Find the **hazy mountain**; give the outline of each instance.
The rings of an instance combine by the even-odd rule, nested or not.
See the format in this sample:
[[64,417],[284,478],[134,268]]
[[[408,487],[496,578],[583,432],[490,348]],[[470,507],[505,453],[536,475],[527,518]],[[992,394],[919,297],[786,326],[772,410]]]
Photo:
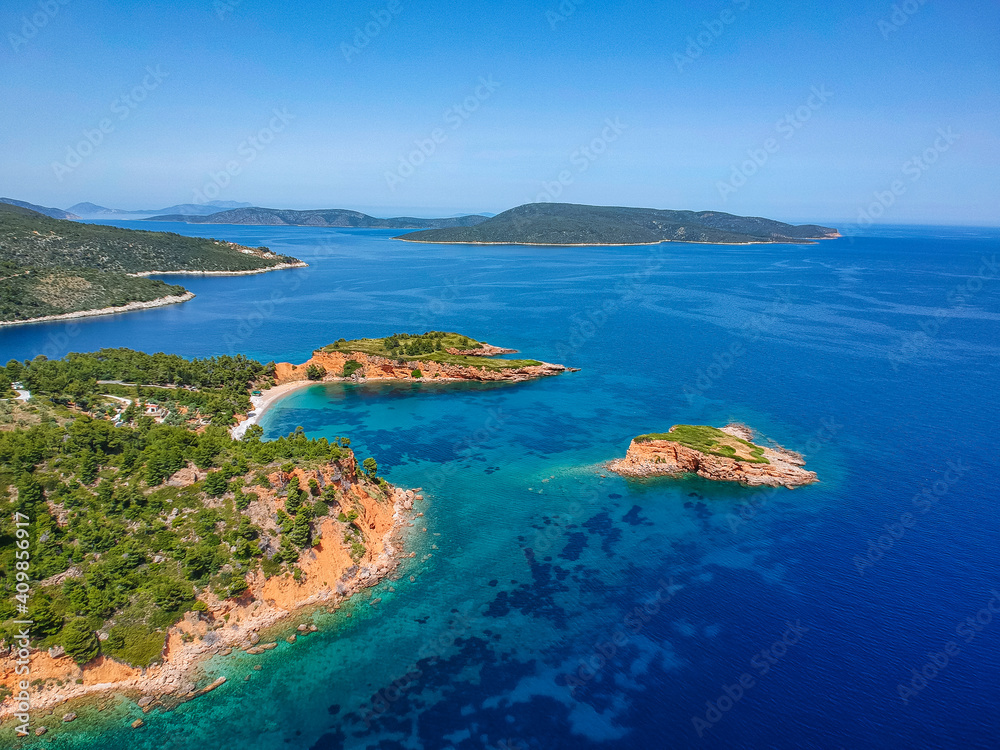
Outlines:
[[179,204],[158,209],[138,210],[129,210],[103,207],[89,202],[79,203],[67,209],[85,219],[115,218],[128,219],[138,219],[145,218],[159,214],[178,214],[205,215],[217,212],[222,209],[249,207],[253,204],[229,201],[215,201],[203,204]]
[[17,206],[31,210],[52,218],[69,220],[82,218],[80,216],[61,209],[45,207],[9,198],[0,198],[0,203]]
[[701,212],[547,203],[534,203],[512,209],[472,226],[435,229],[407,234],[397,238],[416,242],[563,245],[620,245],[649,244],[670,241],[721,244],[796,242],[830,238],[840,236],[835,229],[812,225],[796,226],[764,218],[736,216],[728,213],[705,211]]
[[228,210],[203,216],[176,214],[149,217],[149,221],[218,224],[261,225],[282,225],[353,228],[422,229],[473,226],[488,219],[482,215],[471,215],[456,217],[432,219],[401,217],[384,219],[376,218],[360,212],[342,209],[326,209],[301,211],[255,207]]

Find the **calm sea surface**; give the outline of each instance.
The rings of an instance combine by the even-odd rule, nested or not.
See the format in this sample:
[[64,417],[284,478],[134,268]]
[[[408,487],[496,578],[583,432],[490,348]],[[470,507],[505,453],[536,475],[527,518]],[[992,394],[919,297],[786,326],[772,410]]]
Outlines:
[[[19,747],[163,750],[237,748],[995,748],[1000,746],[1000,229],[885,228],[819,245],[569,248],[423,246],[391,241],[392,232],[116,222],[266,246],[308,260],[310,269],[234,278],[170,277],[199,296],[182,306],[53,325],[0,329],[0,358],[63,354],[117,346],[200,356],[241,352],[265,361],[304,361],[315,348],[340,338],[451,329],[582,371],[520,385],[320,385],[296,392],[267,414],[263,426],[274,437],[301,427],[311,436],[349,436],[359,457],[374,456],[388,480],[423,489],[425,514],[413,532],[399,581],[387,581],[334,615],[316,615],[321,632],[261,656],[218,658],[205,669],[228,683],[175,711],[145,715],[124,700]],[[632,436],[682,423],[743,422],[805,456],[822,483],[793,491],[763,491],[702,481],[630,481],[603,475],[600,464],[624,453]]]

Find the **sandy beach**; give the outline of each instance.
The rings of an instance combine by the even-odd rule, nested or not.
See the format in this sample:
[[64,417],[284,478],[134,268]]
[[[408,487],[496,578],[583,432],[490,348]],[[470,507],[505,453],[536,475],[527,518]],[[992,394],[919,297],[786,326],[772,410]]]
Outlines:
[[238,440],[242,438],[250,426],[258,423],[263,414],[279,400],[298,389],[321,383],[322,381],[305,380],[282,384],[262,391],[260,396],[251,396],[253,410],[247,419],[234,426],[231,430],[232,437]]

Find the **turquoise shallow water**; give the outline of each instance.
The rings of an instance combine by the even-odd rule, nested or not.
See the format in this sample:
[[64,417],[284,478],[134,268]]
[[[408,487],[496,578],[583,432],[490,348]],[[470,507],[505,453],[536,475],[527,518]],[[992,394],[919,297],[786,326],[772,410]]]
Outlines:
[[[999,580],[996,431],[1000,309],[997,230],[896,228],[811,246],[580,248],[564,249],[413,246],[391,241],[388,233],[280,228],[191,226],[182,231],[269,246],[310,260],[308,270],[230,279],[183,279],[200,296],[183,306],[65,326],[35,326],[0,332],[0,348],[7,357],[121,345],[200,356],[235,349],[265,359],[302,361],[313,348],[338,338],[434,329],[458,331],[582,371],[518,385],[373,384],[316,386],[293,393],[263,418],[270,438],[302,426],[310,436],[348,435],[360,458],[373,455],[391,482],[424,489],[424,526],[414,527],[402,579],[379,586],[377,608],[359,599],[350,612],[318,616],[322,632],[257,658],[217,659],[206,672],[230,677],[225,687],[169,713],[150,713],[142,730],[128,728],[137,708],[109,720],[88,717],[25,748],[183,748],[237,744],[249,748],[770,748],[995,747],[1000,717],[1000,625],[989,620],[967,642],[955,627],[987,607]],[[782,445],[804,452],[823,482],[793,491],[769,492],[695,480],[632,482],[601,474],[600,464],[625,452],[631,436],[683,422],[719,424],[743,420]],[[962,650],[905,704],[896,689],[952,638]],[[856,563],[909,510],[917,522],[870,566]],[[912,501],[925,488],[934,501],[924,513]]]

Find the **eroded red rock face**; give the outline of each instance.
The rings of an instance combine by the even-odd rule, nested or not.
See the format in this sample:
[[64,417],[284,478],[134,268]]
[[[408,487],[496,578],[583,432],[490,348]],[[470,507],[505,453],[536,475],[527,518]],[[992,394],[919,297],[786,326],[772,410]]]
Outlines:
[[818,481],[816,473],[803,469],[801,457],[788,451],[763,448],[765,457],[770,463],[754,463],[721,456],[706,454],[672,441],[661,440],[639,443],[635,441],[631,443],[625,458],[613,461],[608,465],[609,470],[628,477],[676,476],[691,472],[710,480],[738,482],[750,486],[784,486],[790,488],[810,484]]
[[521,381],[539,377],[552,376],[566,371],[565,366],[545,363],[535,366],[497,371],[479,367],[444,364],[427,361],[404,360],[400,365],[399,360],[357,352],[349,353],[316,351],[310,360],[300,365],[282,363],[276,364],[276,384],[281,384],[307,380],[307,369],[312,365],[319,365],[327,371],[326,380],[335,379],[341,375],[347,361],[354,360],[363,366],[355,374],[356,379],[389,379],[412,380],[412,371],[419,368],[424,380]]

